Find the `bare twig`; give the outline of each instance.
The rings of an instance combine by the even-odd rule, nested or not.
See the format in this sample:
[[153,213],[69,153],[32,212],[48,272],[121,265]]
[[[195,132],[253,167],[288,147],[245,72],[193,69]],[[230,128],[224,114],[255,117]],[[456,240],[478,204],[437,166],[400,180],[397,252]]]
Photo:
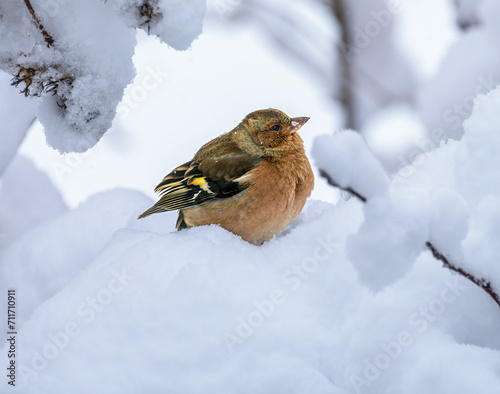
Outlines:
[[454,265],[440,252],[436,248],[431,242],[426,242],[426,246],[432,253],[435,258],[443,262],[443,265],[447,268],[463,276],[487,292],[490,296],[497,304],[500,308],[500,297],[493,289],[490,282],[485,281],[483,278],[479,279],[475,277],[461,268]]
[[[430,242],[426,242],[425,246],[428,248],[436,259],[441,261],[446,268],[464,277],[482,289],[493,299],[496,304],[500,307],[500,295],[493,290],[491,283],[482,278],[476,278],[475,276],[461,268],[456,266],[451,262]],[[329,184],[340,189],[350,193],[364,203],[368,200],[365,197],[349,187],[343,187],[338,185],[325,171],[320,169],[319,171],[320,175],[326,179]]]
[[139,26],[144,29],[143,26],[146,25],[147,27],[147,32],[149,36],[150,33],[151,25],[161,19],[162,15],[159,9],[158,4],[158,0],[143,0],[142,4],[137,6],[138,12],[140,17],[142,21]]
[[463,4],[463,0],[454,0],[453,2],[457,12],[457,25],[462,31],[466,31],[472,28],[475,28],[481,25],[480,19],[478,18],[476,10],[472,10],[468,13],[461,12],[461,8],[464,6],[467,6],[467,3]]
[[[45,93],[59,94],[58,89],[63,83],[71,85],[74,80],[74,76],[70,73],[61,74],[58,65],[42,66],[36,64],[18,65],[17,64],[18,70],[11,80],[11,86],[20,87],[18,86],[24,84],[24,88],[20,92],[24,94],[26,97],[31,96],[38,97]],[[46,72],[56,70],[58,76],[52,75],[48,76]]]
[[49,48],[52,44],[53,46],[54,41],[53,37],[46,31],[35,12],[29,0],[24,0],[24,2],[30,13],[34,22],[37,27],[41,32],[47,45]]
[[326,179],[329,185],[336,187],[353,195],[357,198],[364,203],[368,200],[367,199],[356,191],[354,190],[350,187],[343,187],[337,184],[324,170],[320,169],[319,171],[320,175]]

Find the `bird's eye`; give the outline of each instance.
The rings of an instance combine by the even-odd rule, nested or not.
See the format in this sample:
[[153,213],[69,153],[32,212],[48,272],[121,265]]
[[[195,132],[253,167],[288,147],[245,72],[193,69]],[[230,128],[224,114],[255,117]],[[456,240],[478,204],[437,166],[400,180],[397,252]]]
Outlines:
[[272,131],[279,131],[281,130],[281,126],[277,125],[273,125],[271,128]]

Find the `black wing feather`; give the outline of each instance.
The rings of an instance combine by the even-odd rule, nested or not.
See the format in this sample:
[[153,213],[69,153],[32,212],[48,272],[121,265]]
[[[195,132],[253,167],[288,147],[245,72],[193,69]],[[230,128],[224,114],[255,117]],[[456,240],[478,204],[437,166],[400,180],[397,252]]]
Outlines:
[[139,218],[143,218],[152,214],[167,211],[181,209],[201,204],[207,201],[219,198],[227,198],[232,197],[246,188],[248,184],[240,182],[239,178],[254,167],[249,165],[244,168],[239,168],[237,173],[233,173],[239,177],[232,180],[216,179],[210,178],[204,174],[200,167],[199,163],[192,161],[183,164],[175,169],[165,177],[155,190],[161,196],[159,201],[153,206],[140,215]]

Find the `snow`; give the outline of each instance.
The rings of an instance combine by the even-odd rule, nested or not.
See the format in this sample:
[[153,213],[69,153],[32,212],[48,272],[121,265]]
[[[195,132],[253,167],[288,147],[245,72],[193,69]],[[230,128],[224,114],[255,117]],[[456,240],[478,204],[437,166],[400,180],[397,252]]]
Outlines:
[[[382,171],[366,165],[374,160],[359,136],[349,131],[318,137],[314,155],[320,162],[335,151],[339,167],[351,171],[344,183],[379,189],[363,204],[354,198],[334,204],[310,200],[297,220],[286,230],[259,248],[214,225],[175,232],[175,212],[140,221],[135,219],[152,201],[138,192],[121,189],[98,194],[71,211],[63,212],[24,233],[0,251],[0,292],[14,286],[19,296],[18,324],[17,387],[11,391],[20,393],[157,392],[202,392],[383,393],[387,392],[463,394],[500,391],[500,350],[498,308],[483,290],[443,267],[424,246],[431,239],[453,262],[500,287],[496,240],[500,218],[498,195],[492,191],[476,203],[477,195],[463,195],[458,186],[460,160],[450,160],[480,139],[485,143],[496,140],[496,124],[482,121],[494,117],[500,98],[500,89],[477,102],[476,111],[467,124],[465,139],[447,144],[424,156],[419,166],[390,187]],[[475,184],[497,182],[479,172]],[[489,159],[472,155],[466,159],[470,166]],[[422,191],[419,197],[406,192],[414,187]],[[463,178],[461,189],[471,180]],[[440,171],[432,171],[441,162]],[[5,358],[6,346],[0,352]]]
[[148,2],[151,10],[143,9],[144,1],[140,0],[113,0],[109,2],[127,21],[128,25],[145,30],[149,34],[157,36],[161,41],[178,50],[184,50],[189,48],[192,42],[202,32],[202,24],[205,13],[206,4],[204,0],[192,0],[188,2],[181,0],[160,0],[156,2]]
[[462,261],[461,249],[460,245],[466,236],[468,231],[468,224],[470,217],[470,208],[464,199],[455,191],[451,189],[442,188],[431,193],[429,231],[429,241],[443,253],[444,253],[454,261]]
[[500,57],[495,49],[498,32],[498,23],[495,18],[500,12],[500,3],[495,0],[483,0],[477,3],[477,10],[481,24],[460,37],[450,49],[448,55],[444,60],[439,71],[435,76],[420,87],[416,98],[420,113],[429,130],[441,129],[445,139],[451,138],[458,139],[463,135],[462,123],[471,115],[475,97],[481,94],[485,94],[494,89],[500,82]]
[[[498,153],[500,146],[499,122],[498,105],[500,105],[500,87],[485,96],[481,95],[476,99],[472,116],[464,122],[465,135],[463,141],[464,143],[457,160],[457,188],[468,201],[472,209],[476,211],[477,217],[473,215],[471,229],[464,244],[464,251],[467,262],[473,263],[473,269],[500,287],[499,265],[494,256],[497,242],[490,242],[497,224],[496,218],[498,214],[495,204],[500,192],[500,177],[498,171],[500,164]],[[480,234],[477,229],[481,229]],[[485,244],[490,246],[485,248]]]
[[[494,274],[489,274],[484,262],[475,262],[473,267],[468,268],[472,255],[469,251],[469,261],[465,260],[462,244],[468,233],[471,214],[477,203],[500,194],[498,171],[500,164],[497,153],[500,146],[498,126],[500,120],[497,109],[500,102],[500,88],[486,96],[481,95],[475,100],[475,112],[464,124],[466,134],[460,144],[450,143],[432,154],[422,152],[408,168],[404,168],[394,179],[390,194],[384,171],[366,147],[358,134],[350,131],[338,133],[332,136],[323,136],[316,139],[313,152],[318,167],[324,169],[334,181],[345,188],[351,188],[369,199],[363,208],[364,220],[359,229],[347,242],[347,254],[358,271],[361,281],[372,290],[379,291],[400,279],[409,273],[416,258],[422,253],[426,242],[430,242],[443,254],[452,260],[456,266],[465,267],[479,277],[500,285],[500,279]],[[425,174],[427,185],[420,184],[418,172]],[[473,234],[467,243],[477,250]],[[426,161],[433,162],[420,170],[417,166]],[[439,173],[429,174],[435,167],[443,167]],[[430,181],[438,175],[447,181]],[[488,260],[490,267],[497,265]]]
[[205,0],[198,0],[190,1],[187,7],[185,0],[159,0],[159,6],[163,11],[163,22],[152,29],[152,33],[157,35],[165,42],[175,49],[180,50],[184,50],[188,48],[192,42],[202,31],[202,24],[205,13],[206,4]]
[[385,194],[388,190],[389,184],[388,178],[383,168],[370,151],[363,138],[357,132],[350,130],[346,130],[331,136],[328,135],[316,137],[314,144],[312,154],[315,159],[317,167],[323,170],[342,187],[350,187],[366,198],[372,198],[372,197]]
[[[302,298],[303,290],[309,288],[315,295],[317,282],[323,288],[328,285],[318,271],[338,253],[335,236],[324,234],[322,228],[311,223],[299,225],[313,230],[309,235],[314,241],[309,248],[297,247],[299,234],[292,228],[288,240],[277,239],[264,248],[253,247],[217,226],[170,234],[162,234],[130,229],[119,230],[97,256],[88,256],[85,264],[68,264],[68,257],[58,260],[74,267],[61,270],[58,263],[51,259],[39,267],[38,276],[58,274],[59,281],[51,279],[51,286],[59,285],[59,291],[45,302],[46,297],[38,297],[39,303],[29,320],[24,323],[25,333],[20,358],[25,361],[27,385],[22,384],[24,392],[71,390],[76,393],[92,390],[134,392],[148,386],[149,391],[215,392],[223,389],[238,392],[251,392],[262,387],[290,390],[303,386],[303,391],[331,392],[328,380],[315,368],[315,351],[311,355],[310,339],[301,343],[297,338],[312,338],[316,352],[321,351],[324,330],[320,325],[312,334],[308,322],[316,318]],[[90,206],[83,206],[72,212],[72,216],[91,217],[89,210],[97,217],[110,210],[109,201],[137,198],[124,192],[97,196]],[[232,352],[225,342],[224,334],[238,335],[240,317],[250,322],[251,335],[247,338],[242,335]],[[313,207],[315,218],[335,216],[332,207],[317,202]],[[279,348],[265,357],[255,348],[254,341],[263,346],[278,340]],[[123,355],[119,374],[110,373],[111,359],[115,359],[117,350]],[[295,249],[296,259],[288,261],[279,255],[282,247]],[[130,217],[134,210],[124,205],[115,211]],[[67,255],[71,255],[76,245],[63,240]],[[165,382],[158,373],[162,369],[173,372]],[[28,289],[17,286],[19,293],[25,293],[25,304],[29,302]],[[24,274],[14,272],[9,275],[14,281],[23,279]],[[148,353],[138,366],[134,354]],[[219,252],[223,245],[235,245],[227,249],[222,260]],[[269,368],[279,372],[259,379]],[[304,267],[296,274],[291,271],[296,263]],[[186,254],[193,246],[203,254]],[[14,254],[2,255],[2,261],[9,261]],[[42,233],[49,238],[54,236],[45,228]],[[138,200],[134,203],[142,208],[145,202]],[[277,300],[274,307],[270,307],[269,300]],[[128,342],[127,348],[122,348],[122,341]],[[270,266],[267,259],[277,261]],[[215,301],[220,308],[211,308]],[[284,316],[276,321],[275,314]],[[30,264],[26,257],[22,264]],[[106,223],[113,223],[108,216]],[[291,329],[288,324],[295,321]]]
[[[472,115],[464,124],[465,135],[459,140],[443,142],[431,137],[421,143],[391,180],[359,134],[350,130],[326,135],[330,109],[310,99],[299,81],[293,87],[310,106],[302,107],[296,94],[278,102],[291,116],[312,116],[302,136],[313,149],[314,163],[344,187],[351,187],[367,197],[366,204],[354,198],[334,204],[312,199],[292,225],[259,248],[214,225],[175,232],[175,211],[137,221],[136,216],[153,203],[149,197],[135,190],[118,189],[116,178],[100,180],[112,189],[95,195],[68,211],[54,185],[27,159],[17,155],[2,174],[0,194],[0,294],[16,288],[17,374],[13,393],[232,393],[447,393],[460,394],[500,392],[500,323],[498,307],[482,289],[447,269],[424,246],[430,240],[453,264],[487,281],[499,293],[500,281],[498,234],[500,230],[499,123],[500,88],[471,100]],[[189,68],[194,55],[185,60],[184,68],[171,76],[159,50],[151,69],[139,77],[139,87],[151,86],[141,77],[156,75],[158,84],[194,74],[193,85],[210,76],[211,95],[190,100],[191,91],[178,81],[172,98],[152,129],[129,113],[106,139],[115,152],[126,152],[121,163],[99,152],[101,144],[87,154],[50,157],[48,163],[75,194],[82,194],[82,167],[93,166],[94,183],[103,171],[152,184],[184,158],[186,149],[196,150],[191,135],[203,141],[231,128],[244,116],[249,102],[266,106],[255,94],[243,105],[233,98],[242,88],[228,71],[248,61],[238,57],[215,72],[199,75]],[[262,78],[254,87],[256,93],[270,86],[284,86],[287,80]],[[137,150],[159,162],[142,167],[130,152]],[[139,97],[130,90],[124,97],[148,116],[152,109],[132,99]],[[227,97],[219,112],[201,105]],[[134,127],[145,132],[138,143],[125,133]],[[8,341],[0,349],[0,364],[7,366]],[[224,74],[233,94],[217,89]],[[22,136],[15,131],[5,140],[14,147]],[[284,92],[274,88],[265,99],[273,102]],[[165,97],[153,88],[148,97],[160,101]],[[0,302],[0,314],[6,316],[6,302]],[[22,131],[31,115],[18,121]],[[190,102],[188,117],[178,116]],[[490,0],[483,0],[482,5],[495,8]],[[218,54],[206,52],[203,61]]]
[[[65,212],[58,205],[57,198],[44,200],[43,195],[39,202],[45,207],[46,215],[44,223],[25,223],[31,225],[23,234],[8,243],[0,252],[2,284],[16,288],[22,294],[23,302],[19,304],[20,313],[17,318],[18,324],[23,324],[35,308],[67,285],[72,277],[88,264],[111,239],[114,232],[119,228],[137,224],[136,216],[131,209],[141,203],[144,207],[152,202],[139,193],[115,190],[104,196],[96,195],[80,206],[78,210]],[[14,224],[19,221],[29,221],[30,211],[26,212],[25,203],[18,207],[10,205],[10,209],[16,209],[17,217],[2,216],[3,221]],[[21,213],[25,215],[22,220],[18,217]],[[51,191],[45,186],[45,194]],[[61,232],[64,227],[66,231]]]
[[[361,219],[358,202],[352,200],[336,206],[311,200],[297,223],[285,233],[261,247],[255,247],[216,226],[173,232],[154,223],[137,222],[133,217],[151,202],[133,191],[117,191],[100,194],[82,206],[34,230],[2,253],[3,270],[9,270],[9,286],[15,286],[19,295],[19,335],[22,345],[18,350],[19,370],[17,392],[36,393],[139,392],[262,392],[326,393],[379,392],[390,386],[408,392],[421,392],[421,384],[427,381],[427,393],[447,392],[451,375],[455,394],[481,391],[486,383],[493,390],[500,387],[496,371],[500,362],[498,351],[472,344],[462,344],[453,339],[453,328],[444,327],[441,321],[464,315],[469,319],[461,325],[475,331],[477,314],[492,307],[477,294],[479,308],[462,308],[471,286],[444,270],[427,253],[405,280],[377,295],[369,294],[358,281],[355,269],[344,254],[342,245],[350,234],[355,233]],[[441,312],[438,301],[443,289],[447,289],[445,311]],[[499,325],[497,321],[487,334],[494,338]]]
[[[496,280],[496,284],[500,275],[500,265],[497,257],[500,250],[499,243],[497,242],[500,222],[499,198],[491,195],[484,198],[478,206],[477,211],[470,223],[470,229],[463,243],[464,253],[464,259],[470,262],[474,262],[472,269],[475,274],[488,280]],[[490,246],[487,248],[484,247],[485,244]]]
[[365,219],[358,232],[349,239],[347,245],[347,253],[356,268],[363,283],[373,290],[378,291],[401,278],[411,270],[413,262],[420,253],[428,235],[425,203],[406,200],[391,199],[387,197],[377,197],[368,201],[364,207],[364,213]]
[[[35,118],[36,104],[35,100],[27,100],[20,96],[16,90],[12,88],[0,89],[0,119],[2,120],[0,128],[0,175],[1,175],[15,155],[25,136],[31,124]],[[0,85],[4,86],[8,86],[11,77],[0,70]]]
[[[499,127],[500,116],[497,110],[497,106],[500,101],[500,91],[497,89],[486,96],[479,96],[475,103],[475,110],[473,114],[464,124],[464,128],[466,132],[464,139],[464,144],[461,150],[457,164],[459,175],[457,182],[457,186],[462,194],[466,196],[474,205],[490,194],[497,195],[500,191],[500,179],[497,169],[500,164],[500,158],[497,153],[500,146],[500,125]],[[476,172],[479,172],[484,176],[478,177]],[[485,183],[485,179],[490,180]]]
[[37,116],[43,126],[48,144],[61,152],[84,152],[96,144],[111,126],[126,86],[132,82],[135,72],[132,61],[136,40],[135,30],[130,27],[146,27],[149,33],[160,36],[162,40],[177,49],[187,49],[193,40],[200,34],[205,8],[205,1],[199,0],[187,3],[179,0],[164,0],[155,5],[150,18],[142,22],[140,16],[142,2],[134,1],[116,2],[112,4],[98,0],[82,0],[67,2],[33,2],[33,9],[45,29],[45,36],[35,28],[27,7],[20,7],[13,0],[6,0],[6,5],[2,4],[2,23],[0,33],[2,37],[6,37],[0,45],[0,67],[12,75],[28,74],[28,78],[19,83],[19,90],[25,89],[26,95],[42,97]]
[[[40,13],[39,17],[44,27],[54,40],[54,45],[41,51],[41,46],[47,47],[42,35],[39,31],[29,36],[31,47],[26,53],[13,46],[1,54],[9,59],[2,63],[3,69],[14,75],[18,72],[19,65],[26,68],[31,68],[35,71],[29,90],[32,95],[41,95],[43,91],[48,91],[49,81],[53,82],[51,94],[43,94],[37,116],[44,126],[47,142],[61,152],[84,151],[93,146],[109,128],[116,111],[115,109],[123,94],[123,90],[133,77],[133,66],[131,60],[135,43],[134,31],[128,29],[110,7],[98,0],[55,3],[53,7],[45,3],[41,4],[35,3],[34,9]],[[25,13],[20,17],[7,13],[4,18],[7,22],[3,27],[6,33],[30,23],[30,16],[26,7],[20,7]],[[21,83],[20,88],[24,88],[24,83]]]
[[[13,241],[18,236],[59,214],[66,211],[66,206],[59,193],[50,181],[46,174],[36,169],[30,160],[21,156],[16,156],[2,176],[0,184],[0,234],[5,235],[0,240],[0,248]],[[35,196],[32,191],[36,191]]]

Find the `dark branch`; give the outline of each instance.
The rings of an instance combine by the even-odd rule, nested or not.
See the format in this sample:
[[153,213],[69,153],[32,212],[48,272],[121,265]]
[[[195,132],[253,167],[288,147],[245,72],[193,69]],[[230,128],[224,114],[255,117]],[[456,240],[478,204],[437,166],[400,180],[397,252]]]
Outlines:
[[338,23],[340,28],[340,41],[337,46],[338,58],[341,76],[340,85],[339,100],[344,108],[346,115],[345,124],[345,128],[358,129],[358,124],[355,112],[356,108],[352,86],[353,80],[351,59],[349,54],[345,53],[344,45],[348,48],[354,48],[353,38],[349,28],[350,22],[347,7],[345,0],[331,0],[330,4],[332,12]]
[[326,179],[329,185],[336,187],[351,194],[357,198],[364,203],[368,200],[367,199],[356,191],[349,187],[343,187],[337,184],[325,171],[320,169],[319,171],[320,175]]
[[158,0],[143,0],[142,4],[137,6],[138,11],[140,20],[143,21],[138,25],[145,30],[143,26],[147,25],[147,31],[148,35],[150,34],[151,26],[156,22],[162,18],[162,15],[159,9],[158,4]]
[[46,43],[47,43],[47,47],[49,47],[54,44],[54,40],[50,34],[46,31],[44,27],[41,23],[32,6],[29,0],[24,0],[25,4],[29,11],[35,24],[42,34]]
[[461,6],[462,0],[454,0],[453,2],[456,9],[457,15],[457,25],[462,31],[466,31],[470,29],[480,27],[481,23],[477,15],[475,9],[470,15],[465,15],[461,13]]
[[500,308],[500,297],[492,288],[491,284],[483,279],[479,279],[475,277],[461,268],[454,265],[441,253],[437,250],[435,246],[430,242],[426,242],[426,246],[432,253],[435,258],[443,262],[443,265],[447,268],[463,276],[487,292],[490,296],[498,305]]
[[[482,289],[493,299],[496,304],[500,307],[500,295],[493,290],[491,283],[481,278],[479,279],[463,269],[454,265],[430,242],[426,242],[426,246],[432,253],[435,258],[441,261],[446,268],[464,277]],[[319,170],[321,176],[325,178],[330,185],[351,193],[361,201],[366,202],[366,198],[358,193],[350,187],[344,187],[340,186],[323,170]]]

